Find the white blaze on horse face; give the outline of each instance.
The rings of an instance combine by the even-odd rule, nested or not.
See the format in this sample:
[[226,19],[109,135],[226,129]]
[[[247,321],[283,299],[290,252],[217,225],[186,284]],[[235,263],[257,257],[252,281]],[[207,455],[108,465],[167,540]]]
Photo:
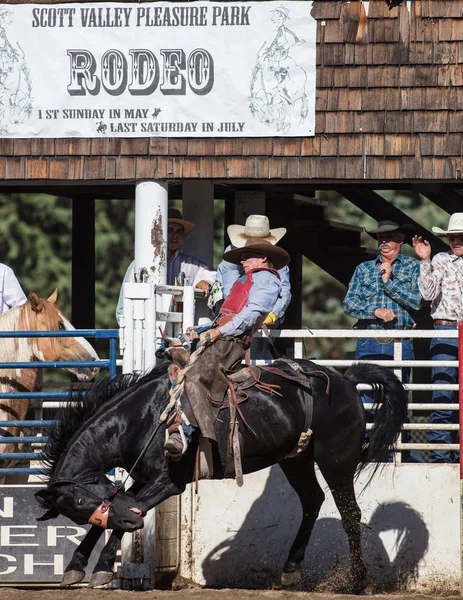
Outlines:
[[[99,357],[92,345],[84,338],[73,338],[74,342],[81,346],[86,356],[82,357],[82,352],[80,352],[80,359],[88,361],[91,360],[99,360]],[[84,367],[80,368],[76,367],[69,370],[76,374],[80,380],[87,381],[95,377],[98,372],[99,368]],[[60,311],[59,313],[60,317],[64,325],[66,331],[76,331],[75,327],[70,322]]]
[[[96,360],[100,360],[98,355],[90,343],[84,338],[76,338],[76,341]],[[66,331],[76,331],[75,327],[72,325],[62,313],[59,313],[65,327]]]

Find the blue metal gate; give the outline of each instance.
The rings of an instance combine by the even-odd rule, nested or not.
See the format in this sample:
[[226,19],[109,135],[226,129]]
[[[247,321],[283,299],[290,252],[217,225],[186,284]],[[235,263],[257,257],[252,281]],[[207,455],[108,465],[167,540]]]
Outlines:
[[[76,526],[63,517],[46,523],[36,523],[36,517],[41,513],[33,495],[42,485],[38,477],[46,473],[45,468],[35,467],[14,467],[12,468],[0,468],[0,476],[14,476],[37,479],[34,483],[27,483],[0,485],[0,578],[3,585],[58,583],[61,579],[64,568],[89,527]],[[22,332],[0,332],[0,337],[82,337],[98,339],[107,339],[109,343],[109,358],[95,361],[57,362],[0,362],[0,370],[16,368],[52,369],[86,366],[108,369],[110,379],[116,377],[116,357],[119,330],[72,330],[74,331]],[[37,429],[37,433],[33,435],[10,437],[0,436],[0,443],[31,444],[39,448],[46,443],[47,437],[39,434],[41,429],[57,421],[37,419],[0,421],[0,427],[15,426]],[[37,401],[52,400],[63,401],[71,397],[69,391],[20,392],[0,392],[0,399],[25,398]],[[0,453],[0,460],[16,459],[40,461],[41,452]],[[98,544],[102,548],[104,539]]]

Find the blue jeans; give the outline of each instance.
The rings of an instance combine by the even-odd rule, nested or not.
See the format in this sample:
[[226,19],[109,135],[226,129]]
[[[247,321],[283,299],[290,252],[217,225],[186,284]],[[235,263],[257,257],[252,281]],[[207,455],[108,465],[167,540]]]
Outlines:
[[[355,356],[356,360],[368,361],[379,360],[393,360],[394,356],[394,341],[384,344],[380,343],[373,338],[359,338],[357,343]],[[414,360],[414,355],[413,346],[410,339],[402,339],[402,360]],[[402,379],[403,383],[408,383],[410,379],[410,368],[406,368],[402,370]],[[374,401],[369,395],[367,391],[362,391],[360,395],[364,403]]]
[[[357,342],[355,357],[357,361],[394,360],[394,341],[387,343],[381,343],[372,338],[359,338]],[[402,360],[413,360],[414,356],[413,345],[411,339],[402,339]],[[359,394],[363,403],[373,403],[374,399],[368,391],[360,391]],[[407,384],[410,380],[410,368],[404,368],[402,371],[402,382]],[[402,442],[409,442],[410,436],[409,430],[402,433]],[[367,423],[373,423],[373,411],[366,411]],[[403,460],[407,461],[409,457],[409,452],[403,451]],[[365,439],[368,440],[368,432]]]
[[[458,359],[458,338],[432,338],[430,345],[430,355],[432,360],[448,361]],[[457,368],[451,367],[436,367],[432,369],[432,384],[450,384],[457,383],[458,379],[458,372]],[[458,443],[458,431],[442,431],[436,430],[428,432],[428,437],[429,443],[437,443],[441,444]],[[430,424],[451,424],[458,423],[458,412],[447,410],[435,410],[430,413]],[[430,462],[435,463],[446,463],[459,462],[459,452],[443,450],[434,450],[430,452]],[[450,403],[454,402],[458,403],[458,396],[457,392],[449,390],[433,390],[432,395],[432,403]],[[455,330],[454,327],[443,325],[435,325],[435,330]]]

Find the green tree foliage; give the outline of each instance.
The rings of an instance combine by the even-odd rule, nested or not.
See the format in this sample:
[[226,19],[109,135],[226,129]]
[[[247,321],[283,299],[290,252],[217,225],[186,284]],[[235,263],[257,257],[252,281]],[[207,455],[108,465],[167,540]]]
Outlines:
[[95,293],[96,297],[95,318],[97,328],[117,328],[115,312],[121,284],[127,268],[134,257],[134,238],[135,204],[133,200],[98,200],[95,204],[95,238],[96,272]]
[[[0,245],[1,261],[13,268],[26,294],[32,290],[42,297],[47,297],[58,287],[59,299],[58,304],[65,314],[71,317],[72,253],[72,200],[43,194],[0,195]],[[112,200],[97,200],[95,204],[96,304],[96,328],[116,328],[115,309],[120,287],[126,268],[133,258],[134,248],[134,201],[116,199]]]
[[[0,195],[0,260],[13,268],[25,292],[32,290],[46,298],[57,286],[59,292],[59,306],[67,315],[71,316],[72,200],[43,194]],[[96,258],[96,327],[101,328],[116,328],[115,310],[121,283],[126,270],[134,255],[134,200],[115,199],[111,200],[97,200],[95,204]],[[342,303],[346,290],[344,286],[308,260],[304,258],[303,275],[303,325],[312,329],[331,328],[351,328],[355,321],[344,314]],[[448,221],[448,214],[417,193],[390,191],[379,191],[385,199],[428,229],[434,225],[445,227]],[[369,228],[375,225],[376,221],[336,193],[323,191],[316,196],[328,201],[326,219]],[[307,344],[307,355],[342,358],[346,352],[353,349],[354,343],[339,344],[336,340],[314,340]],[[220,261],[223,250],[223,233],[224,201],[216,200],[215,206],[214,267]],[[366,234],[362,234],[362,246],[375,247],[375,241]],[[404,251],[413,256],[413,251],[409,248]],[[181,209],[178,200],[175,205]]]
[[56,287],[59,291],[59,303],[65,313],[70,314],[71,285],[71,200],[58,198],[43,194],[0,195],[0,249],[1,261],[13,268],[26,294],[32,290],[42,297],[48,297]]

